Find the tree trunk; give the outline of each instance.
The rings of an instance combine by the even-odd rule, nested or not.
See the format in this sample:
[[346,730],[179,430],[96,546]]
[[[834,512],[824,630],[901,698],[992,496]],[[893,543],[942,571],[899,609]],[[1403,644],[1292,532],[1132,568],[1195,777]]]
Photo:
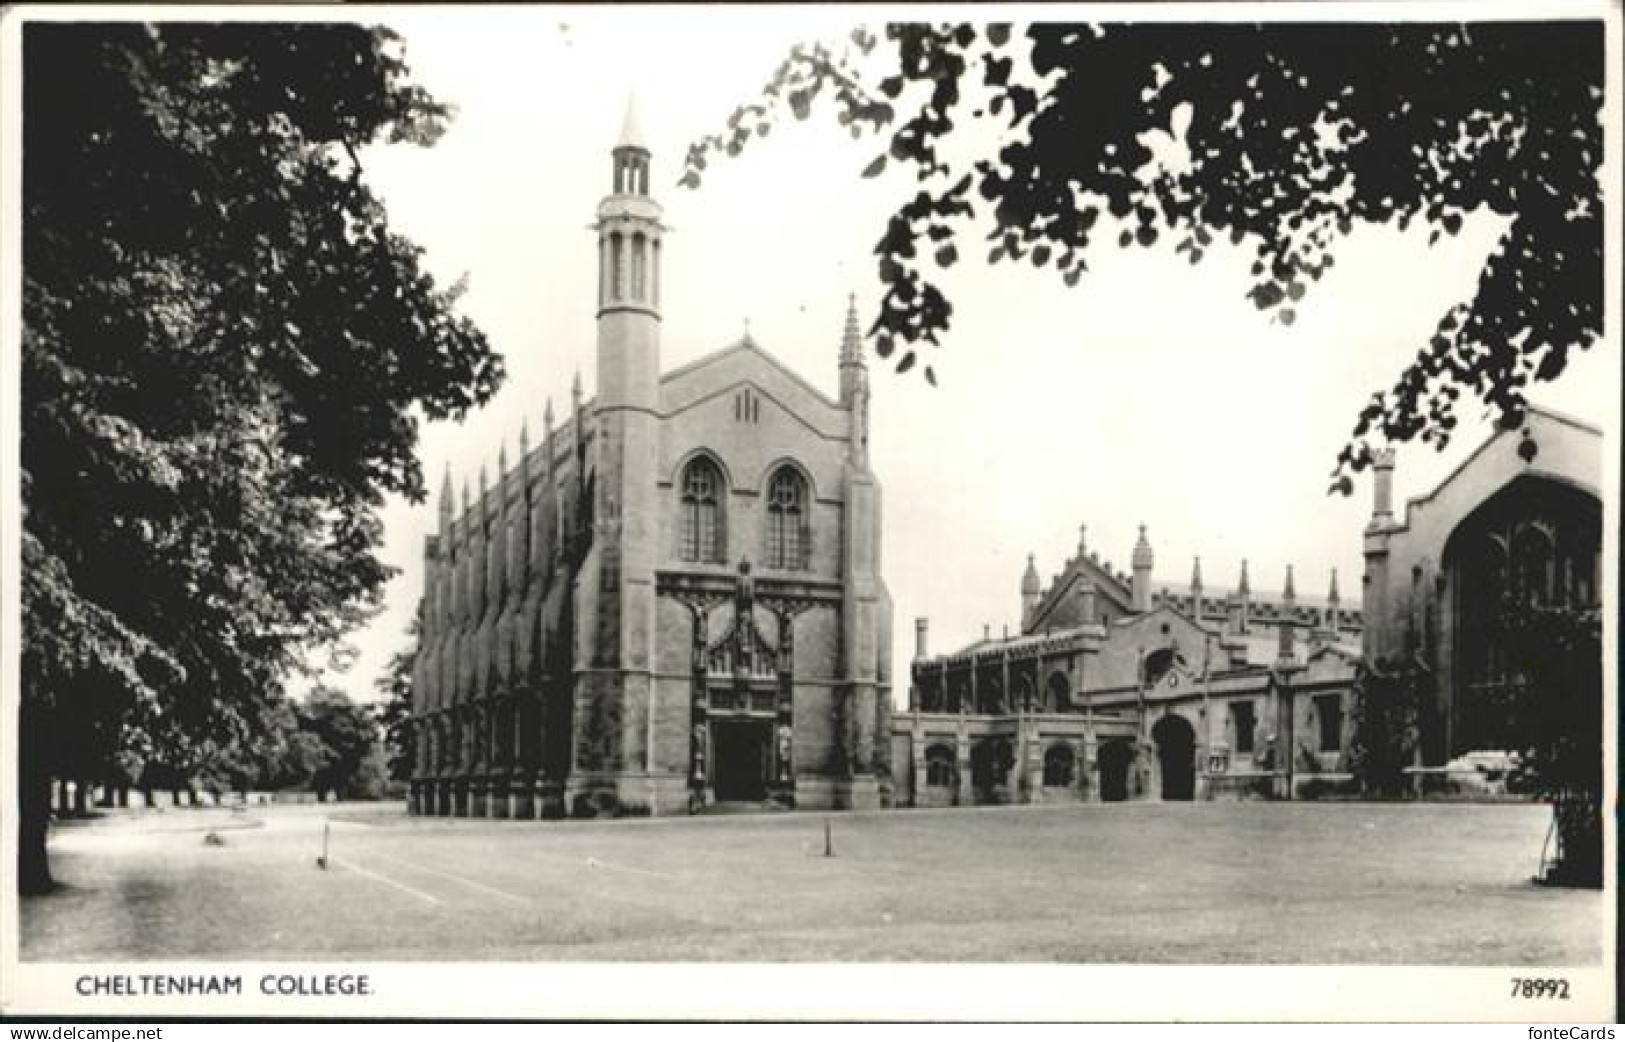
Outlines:
[[1556,848],[1541,881],[1550,885],[1595,888],[1603,887],[1602,822],[1597,800],[1589,793],[1564,793],[1554,804]]
[[55,887],[49,868],[47,840],[52,798],[52,780],[43,756],[37,728],[37,711],[31,711],[26,693],[19,716],[18,745],[19,795],[17,885],[20,895],[44,894]]

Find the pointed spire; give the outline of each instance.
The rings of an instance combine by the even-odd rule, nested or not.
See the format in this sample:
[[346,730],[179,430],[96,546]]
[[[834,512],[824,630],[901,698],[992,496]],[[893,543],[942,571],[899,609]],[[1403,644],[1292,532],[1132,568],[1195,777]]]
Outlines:
[[465,476],[462,488],[462,504],[464,513],[467,513],[471,504],[470,488],[467,477]]
[[633,148],[648,151],[643,134],[637,101],[636,91],[629,91],[620,134],[616,148]]
[[528,417],[522,417],[519,447],[519,468],[522,474],[528,475],[528,464],[530,453],[530,443],[528,431]]
[[574,372],[572,383],[572,406],[574,411],[579,411],[583,397],[581,376],[579,369]]
[[1198,554],[1193,561],[1193,569],[1191,583],[1192,588],[1197,591],[1201,590],[1203,583],[1201,569],[1201,559]]
[[548,396],[545,403],[544,410],[544,437],[548,436],[551,432],[554,422],[554,411],[551,396]]
[[1244,596],[1250,594],[1250,588],[1248,572],[1248,564],[1247,559],[1243,558],[1241,562],[1240,580],[1238,586],[1238,592]]
[[1079,530],[1077,552],[1077,559],[1081,561],[1087,558],[1087,524],[1079,524]]
[[1340,599],[1338,587],[1337,574],[1337,570],[1335,567],[1331,569],[1329,590],[1327,599],[1329,604],[1334,605],[1338,604]]
[[855,298],[855,294],[849,294],[849,299],[840,353],[840,365],[845,366],[862,364],[862,342]]
[[1024,595],[1031,594],[1038,594],[1040,590],[1040,580],[1035,567],[1035,554],[1029,554],[1026,569],[1023,575],[1021,585],[1021,591]]
[[450,465],[448,461],[444,469],[439,501],[439,516],[441,533],[445,533],[449,529],[455,507]]
[[1294,572],[1293,565],[1289,563],[1286,567],[1286,575],[1283,590],[1283,598],[1290,600],[1295,600],[1295,593]]
[[499,444],[498,466],[499,484],[502,484],[502,479],[506,477],[508,469],[506,451],[505,438]]

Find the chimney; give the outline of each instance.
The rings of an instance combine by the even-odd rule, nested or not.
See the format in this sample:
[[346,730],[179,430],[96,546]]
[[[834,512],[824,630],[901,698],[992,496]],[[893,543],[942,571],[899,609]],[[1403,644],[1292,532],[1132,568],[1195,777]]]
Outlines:
[[1373,512],[1369,528],[1376,529],[1385,528],[1392,524],[1393,517],[1392,506],[1392,482],[1396,459],[1396,451],[1392,448],[1385,448],[1374,453],[1373,458],[1374,481],[1373,486]]

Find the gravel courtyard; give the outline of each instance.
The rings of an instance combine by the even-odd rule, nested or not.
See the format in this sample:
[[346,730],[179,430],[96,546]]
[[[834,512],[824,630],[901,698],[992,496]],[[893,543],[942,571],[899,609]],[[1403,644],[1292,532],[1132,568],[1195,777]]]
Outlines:
[[[164,958],[423,960],[891,961],[1583,965],[1601,961],[1602,894],[1531,886],[1550,812],[1530,805],[1240,803],[1020,807],[862,814],[783,814],[605,822],[477,822],[411,819],[395,804],[120,813],[54,829],[51,848],[59,892],[22,903],[21,958],[32,961]],[[323,823],[331,823],[328,868],[316,865]],[[825,821],[831,824],[835,857],[823,857]],[[212,829],[224,845],[204,843]]]

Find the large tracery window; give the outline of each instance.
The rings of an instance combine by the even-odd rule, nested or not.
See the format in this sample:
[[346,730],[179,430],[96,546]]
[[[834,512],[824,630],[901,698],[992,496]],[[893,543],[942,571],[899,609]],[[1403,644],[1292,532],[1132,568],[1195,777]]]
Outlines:
[[1522,736],[1508,707],[1527,692],[1530,681],[1516,655],[1509,653],[1505,627],[1520,624],[1521,615],[1533,611],[1594,609],[1599,602],[1597,561],[1602,542],[1600,504],[1593,494],[1560,482],[1525,475],[1487,499],[1451,533],[1444,552],[1441,614],[1450,636],[1450,693],[1448,746],[1431,749],[1427,755],[1439,761],[1474,750],[1515,748]]
[[767,566],[778,569],[800,569],[805,567],[807,540],[806,522],[807,508],[806,483],[792,467],[783,467],[774,476],[769,485],[767,508]]
[[681,498],[681,538],[680,555],[683,560],[711,562],[722,561],[724,552],[721,507],[722,480],[717,466],[705,456],[692,461],[684,471]]

